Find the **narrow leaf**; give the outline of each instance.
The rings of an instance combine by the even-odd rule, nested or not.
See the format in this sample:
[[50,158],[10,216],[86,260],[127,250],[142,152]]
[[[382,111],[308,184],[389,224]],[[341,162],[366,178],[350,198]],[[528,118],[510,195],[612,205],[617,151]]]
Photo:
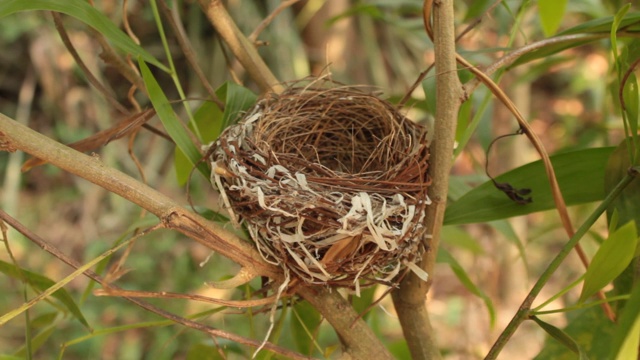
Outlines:
[[638,85],[636,76],[632,72],[626,82],[623,91],[623,97],[625,104],[625,109],[629,123],[631,134],[637,134],[638,128],[639,102],[640,98],[639,97]]
[[617,353],[615,359],[617,360],[638,359],[638,347],[640,343],[640,317],[637,317],[634,322],[623,342],[621,347]]
[[[583,33],[609,33],[612,27],[615,18],[611,16],[596,19],[582,23],[581,24],[566,30],[557,35],[563,35]],[[635,12],[629,13],[619,22],[617,29],[624,29],[630,31],[636,31],[640,29],[640,12]]]
[[538,0],[539,14],[544,34],[548,37],[553,35],[557,30],[564,16],[567,4],[567,0]]
[[[503,183],[508,183],[517,188],[531,188],[532,203],[524,205],[518,204],[509,199],[505,194],[496,189],[490,180],[474,188],[447,207],[445,215],[445,224],[449,225],[492,221],[552,209],[555,205],[542,161],[535,161],[496,177],[496,181]],[[559,184],[567,205],[573,205],[602,200],[604,196],[604,181],[601,172],[593,170],[604,168],[609,156],[613,150],[610,146],[562,153],[551,157]]]
[[[615,330],[615,324],[610,321],[605,315],[601,308],[596,306],[567,313],[568,325],[562,330],[573,339],[575,339],[582,348],[591,359],[605,359],[609,358],[612,337]],[[552,338],[547,338],[543,350],[533,360],[572,360],[576,359],[575,353],[559,342]]]
[[136,43],[116,26],[109,18],[94,8],[85,0],[66,0],[62,1],[58,0],[4,0],[0,2],[0,18],[19,12],[37,10],[54,11],[66,14],[74,17],[92,27],[109,40],[118,48],[127,54],[137,57],[141,57],[144,61],[148,62],[168,73],[169,69]]
[[[631,292],[630,297],[620,315],[618,319],[618,323],[613,337],[611,354],[617,359],[637,359],[638,349],[637,342],[639,338],[640,329],[638,329],[638,323],[640,319],[640,286],[636,285]],[[621,357],[621,355],[628,355],[631,353],[635,353],[635,355],[628,357]],[[636,342],[635,348],[633,342]]]
[[[212,102],[204,102],[197,110],[193,117],[193,122],[188,123],[191,130],[193,124],[198,127],[198,132],[202,137],[203,143],[210,143],[218,138],[222,124],[223,114],[216,104]],[[193,167],[185,154],[177,147],[174,152],[174,168],[176,173],[178,184],[182,186],[185,185],[192,171]]]
[[483,300],[484,302],[490,317],[490,324],[492,328],[496,318],[495,309],[491,300],[481,289],[474,284],[464,269],[452,255],[444,248],[439,248],[437,255],[437,263],[444,263],[448,264],[456,276],[466,289]]
[[579,302],[583,302],[612,281],[627,267],[633,258],[638,241],[636,226],[634,222],[630,222],[617,229],[614,233],[610,234],[608,239],[602,244],[594,256],[585,275],[585,280]]
[[204,162],[199,162],[202,157],[202,155],[189,136],[183,124],[176,115],[171,105],[160,86],[147,65],[142,59],[139,59],[139,64],[144,83],[147,88],[150,99],[157,114],[169,135],[184,154],[191,165],[195,167],[196,163],[198,169],[206,179],[209,179],[209,169]]
[[589,360],[583,348],[572,338],[566,333],[560,329],[552,325],[541,320],[537,316],[532,316],[531,319],[535,321],[545,332],[568,348],[573,352],[577,354],[580,360]]
[[[23,269],[19,269],[14,265],[0,260],[0,272],[15,279],[21,280],[21,272],[29,285],[30,285],[38,291],[44,291],[54,285],[56,285],[54,281],[42,275]],[[63,288],[53,292],[51,296],[61,302],[77,320],[81,322],[87,329],[91,329],[79,308],[69,293]]]
[[296,303],[293,307],[293,315],[290,320],[291,332],[293,336],[296,347],[300,353],[309,355],[313,354],[313,350],[317,343],[315,337],[316,331],[322,320],[320,313],[307,302],[304,301]]
[[60,289],[74,279],[79,276],[85,271],[89,269],[121,248],[129,244],[132,240],[128,240],[98,256],[82,266],[63,279],[46,288],[42,293],[16,309],[10,311],[0,317],[0,326],[1,326],[30,308],[47,297],[51,296]]
[[216,94],[221,100],[225,102],[225,110],[223,116],[221,127],[217,135],[228,126],[234,123],[239,117],[240,113],[250,108],[256,102],[257,96],[250,90],[237,84],[230,82],[226,82],[216,90]]
[[[607,210],[607,216],[610,223],[615,210],[618,214],[617,224],[625,224],[632,220],[636,222],[636,226],[640,229],[640,181],[637,180],[630,183],[616,199],[611,203],[611,205]],[[605,191],[610,192],[616,185],[619,181],[625,177],[631,165],[627,145],[630,139],[622,141],[620,144],[610,156],[606,165],[605,170],[604,181]]]

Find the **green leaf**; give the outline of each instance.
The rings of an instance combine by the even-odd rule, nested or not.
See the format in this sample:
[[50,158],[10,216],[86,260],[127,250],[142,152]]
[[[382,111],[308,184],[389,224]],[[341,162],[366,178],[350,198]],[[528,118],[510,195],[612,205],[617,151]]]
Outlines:
[[617,353],[615,359],[617,360],[638,359],[638,347],[640,343],[640,317],[637,317],[634,322],[625,339],[621,347]]
[[[581,23],[581,24],[566,30],[558,34],[558,36],[563,35],[586,33],[608,33],[610,32],[614,22],[614,16],[600,18]],[[629,13],[619,22],[617,29],[623,29],[629,31],[635,31],[640,30],[640,12],[635,12]]]
[[[607,211],[607,216],[611,224],[611,216],[616,210],[618,214],[617,224],[625,224],[632,220],[636,222],[636,226],[640,229],[640,181],[636,179],[628,185],[616,199],[614,199]],[[630,155],[626,145],[632,140],[628,139],[622,141],[610,156],[605,168],[604,183],[605,191],[610,192],[622,178],[626,176],[628,170],[631,166],[630,159]]]
[[612,341],[611,355],[618,359],[637,359],[638,349],[638,341],[640,333],[639,323],[640,319],[640,287],[636,284],[631,293],[630,297],[618,319],[618,323]]
[[93,7],[85,0],[66,0],[62,1],[58,0],[4,0],[0,2],[0,18],[19,12],[26,11],[40,10],[60,12],[71,16],[87,24],[95,29],[109,40],[118,48],[124,52],[135,57],[140,57],[145,61],[151,63],[166,72],[170,70],[149,53],[137,44],[114,24],[104,15]]
[[[31,347],[30,351],[35,353],[38,349],[39,350],[54,333],[56,329],[56,325],[52,325],[43,329],[35,335],[31,341],[30,347]],[[26,344],[23,346],[14,353],[14,355],[20,356],[27,359],[27,349]]]
[[422,82],[423,91],[426,95],[424,102],[428,113],[435,116],[436,112],[436,101],[435,97],[436,91],[436,87],[435,76],[427,76]]
[[180,150],[185,154],[188,161],[192,167],[196,165],[201,174],[208,180],[210,173],[208,166],[203,162],[199,162],[202,157],[202,155],[189,136],[183,124],[176,115],[171,105],[160,86],[147,65],[142,59],[139,59],[139,64],[144,83],[147,88],[150,99],[157,114],[164,126],[167,132]]
[[577,354],[580,360],[589,360],[583,348],[572,338],[568,334],[556,327],[539,319],[538,317],[532,315],[531,319],[539,325],[545,332],[565,346],[573,352]]
[[[591,359],[607,359],[610,351],[611,341],[615,328],[615,324],[610,321],[604,314],[601,308],[597,306],[593,306],[586,309],[574,311],[567,314],[568,325],[562,330],[577,342]],[[550,338],[545,341],[544,349],[533,359],[538,360],[576,360],[575,353],[554,339]]]
[[483,300],[490,316],[490,324],[493,328],[496,318],[495,309],[491,300],[483,291],[474,284],[464,269],[452,255],[443,247],[438,250],[436,262],[439,263],[444,263],[448,264],[456,276],[467,290]]
[[216,90],[216,94],[221,100],[225,102],[225,109],[222,121],[221,127],[216,137],[228,126],[235,122],[239,117],[241,112],[246,110],[256,103],[257,97],[253,92],[246,88],[231,82],[226,82]]
[[617,36],[617,32],[629,9],[632,4],[628,4],[620,9],[616,15],[614,16],[610,31],[611,46],[614,57],[614,62],[619,65],[618,59]]
[[491,5],[493,2],[490,0],[475,0],[470,2],[468,6],[467,12],[464,18],[464,22],[468,22],[470,20],[474,19],[483,15]]
[[84,264],[63,279],[46,288],[42,293],[15,309],[10,311],[7,313],[0,316],[0,326],[4,325],[5,323],[26,311],[42,300],[54,294],[71,281],[81,275],[81,274],[109,256],[121,248],[131,243],[131,239],[130,239],[111,249],[105,252],[99,256]]
[[509,221],[505,220],[497,220],[489,223],[489,225],[501,233],[508,241],[512,243],[517,247],[519,254],[523,261],[525,269],[528,269],[528,262],[524,245],[515,231],[512,225]]
[[[38,291],[44,291],[57,283],[52,280],[39,274],[23,269],[19,269],[14,265],[0,260],[0,271],[6,275],[22,281],[21,272],[28,284]],[[84,325],[87,329],[91,330],[91,328],[73,299],[69,293],[63,288],[62,288],[54,292],[51,296],[60,301],[78,321]]]
[[[597,37],[587,39],[568,39],[562,42],[555,42],[536,50],[527,53],[516,60],[509,68],[510,68],[542,58],[546,58],[552,55],[567,49],[581,46],[601,39]],[[609,17],[605,18],[601,18],[583,23],[575,27],[566,30],[558,34],[557,37],[575,34],[594,33],[610,33],[614,22],[614,17]],[[623,29],[627,31],[636,31],[640,30],[640,13],[629,13],[619,22],[618,29]],[[550,40],[554,39],[553,36]]]
[[186,360],[222,360],[227,358],[219,353],[220,350],[214,346],[207,345],[202,343],[196,343],[190,347],[187,353]]
[[632,72],[626,82],[623,91],[623,97],[625,104],[625,109],[629,123],[631,134],[636,134],[638,130],[639,96],[638,85],[636,77]]
[[290,322],[291,330],[297,350],[301,353],[309,355],[314,353],[314,348],[318,346],[315,337],[316,331],[322,321],[322,316],[312,305],[305,301],[302,301],[295,304],[292,309],[293,317],[292,315]]
[[[198,128],[198,132],[202,137],[203,143],[209,143],[217,139],[220,133],[223,116],[222,112],[215,103],[207,101],[198,108],[193,117],[193,122],[188,123],[191,130],[194,123]],[[174,151],[174,168],[176,173],[178,184],[181,186],[185,185],[193,168],[186,155],[177,147]]]
[[583,302],[612,281],[627,267],[633,258],[638,241],[638,237],[635,222],[628,222],[609,235],[608,239],[602,244],[594,256],[585,275],[585,280],[579,302]]
[[[496,181],[502,183],[508,183],[517,188],[531,188],[532,203],[524,205],[517,204],[496,188],[492,182],[488,181],[478,186],[461,197],[447,207],[444,221],[446,225],[484,222],[532,213],[551,209],[555,207],[547,177],[541,160],[517,168],[497,177]],[[573,205],[602,200],[605,194],[602,173],[596,169],[603,169],[609,156],[614,149],[610,147],[604,147],[568,152],[552,156],[551,160],[556,172],[558,181],[567,205]]]
[[371,313],[371,312],[364,313],[369,307],[372,304],[377,287],[378,286],[371,286],[360,291],[360,296],[352,296],[351,302],[353,307],[357,313],[362,314],[362,317],[365,321]]
[[541,22],[544,34],[548,37],[553,35],[557,30],[564,16],[567,4],[567,0],[539,0],[538,3],[539,11],[539,15]]
[[468,251],[475,255],[479,255],[484,253],[484,249],[482,247],[475,238],[474,238],[466,231],[457,226],[444,226],[441,231],[441,238],[443,243],[448,245],[457,247]]
[[[237,119],[238,119],[241,112],[246,110],[256,102],[257,96],[250,90],[234,83],[230,82],[226,82],[216,90],[216,94],[221,101],[225,102],[225,109],[224,113],[212,102],[206,102],[201,105],[194,115],[194,119],[193,123],[198,127],[198,133],[202,135],[202,139],[205,143],[209,143],[217,139],[222,131]],[[192,165],[182,150],[178,147],[175,151],[174,163],[177,178],[179,185],[185,185],[192,170]]]

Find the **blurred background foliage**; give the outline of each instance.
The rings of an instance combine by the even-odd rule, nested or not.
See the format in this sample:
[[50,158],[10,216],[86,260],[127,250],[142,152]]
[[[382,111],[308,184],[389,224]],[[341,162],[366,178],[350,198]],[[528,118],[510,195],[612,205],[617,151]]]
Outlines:
[[[423,29],[421,0],[309,0],[297,2],[280,13],[257,38],[261,55],[280,81],[289,81],[330,72],[334,80],[348,84],[370,84],[395,103],[403,97],[420,74],[433,62],[432,45]],[[443,249],[428,304],[445,359],[470,359],[484,356],[537,277],[566,240],[555,212],[545,211],[506,220],[504,213],[485,223],[471,224],[473,217],[453,222],[458,209],[447,215],[451,224],[443,230]],[[32,307],[27,320],[22,315],[1,326],[0,358],[25,357],[25,336],[30,336],[36,358],[100,359],[189,359],[250,358],[252,350],[231,342],[213,339],[201,333],[173,325],[118,298],[92,296],[88,280],[80,276],[65,287],[93,330],[92,334],[55,298]],[[61,41],[48,11],[27,11],[0,18],[0,111],[48,136],[65,143],[80,140],[123,119],[89,83]],[[608,37],[526,63],[495,75],[542,139],[550,154],[616,145],[625,137],[617,97],[617,77]],[[134,228],[153,222],[137,207],[103,189],[46,164],[21,175],[22,153],[1,154],[2,209],[73,257],[85,263],[129,236]],[[455,1],[458,33],[469,27],[458,43],[458,52],[480,68],[487,67],[511,49],[538,41],[589,21],[615,15],[622,7],[622,1],[590,0],[568,1],[565,11],[544,12],[545,1],[464,1]],[[116,282],[126,289],[181,292],[230,299],[244,299],[262,287],[258,280],[240,289],[224,291],[205,286],[206,281],[226,279],[239,270],[236,264],[171,231],[158,231],[137,241],[124,264],[129,271]],[[484,165],[493,176],[538,159],[523,136],[499,140],[487,154],[488,144],[497,137],[518,130],[512,116],[480,86],[461,110],[455,163],[450,194],[452,202],[488,180]],[[174,159],[174,147],[169,141],[142,130],[130,144],[123,138],[95,151],[103,162],[142,180],[129,151],[136,155],[148,184],[186,205],[190,198],[199,208],[218,210],[218,200],[207,180],[196,174],[189,179],[189,194],[183,185],[191,168]],[[156,23],[158,16],[147,1],[95,0],[92,5],[122,29],[124,12],[139,44],[166,65],[168,48],[190,109],[197,112],[208,95],[184,55],[164,13],[160,17],[168,38],[164,46]],[[202,69],[214,89],[236,80],[255,93],[259,92],[219,38],[195,0],[167,1],[173,15],[181,20]],[[332,357],[340,344],[334,333],[304,302],[282,306],[272,342],[318,357]],[[262,340],[270,323],[264,308],[247,311],[178,300],[154,299],[153,303],[183,316],[201,313],[199,320],[223,330]],[[101,47],[93,30],[77,18],[62,16],[71,41],[90,70],[121,103],[129,105],[130,82],[101,59]],[[10,232],[10,246],[20,267],[57,282],[72,270],[14,232]],[[409,357],[389,298],[366,312],[366,320],[399,359]],[[249,35],[282,1],[229,0],[225,4],[243,32]],[[532,323],[525,323],[503,352],[504,358],[534,358],[545,346],[545,333]],[[433,122],[434,86],[432,70],[411,96],[405,108],[412,119],[428,125]],[[6,274],[0,276],[0,313],[6,313],[34,295],[34,290]],[[571,255],[540,296],[542,302],[585,273],[577,258]],[[603,219],[593,227],[583,245],[592,256],[608,232]],[[170,76],[154,67],[151,68],[168,100],[181,98]],[[387,289],[375,288],[352,300],[361,312]],[[569,208],[575,224],[581,224],[596,205],[590,202]],[[575,288],[554,300],[550,308],[562,308],[575,303],[581,293]],[[546,315],[545,320],[562,328],[577,313]],[[549,340],[539,358],[559,358],[557,344]],[[151,107],[149,100],[139,92],[134,96],[143,109]],[[184,107],[176,105],[174,109],[182,119],[189,118]],[[102,273],[118,260],[113,258],[98,267]],[[621,43],[633,52],[632,41],[620,38]],[[472,77],[462,68],[459,76],[464,82]],[[602,176],[604,169],[595,167],[594,178]],[[588,316],[603,316],[597,307]],[[4,250],[0,260],[12,263]],[[150,123],[160,129],[161,123],[154,119]],[[483,207],[482,197],[473,206]],[[576,184],[582,181],[567,173]],[[466,204],[461,211],[472,211]]]

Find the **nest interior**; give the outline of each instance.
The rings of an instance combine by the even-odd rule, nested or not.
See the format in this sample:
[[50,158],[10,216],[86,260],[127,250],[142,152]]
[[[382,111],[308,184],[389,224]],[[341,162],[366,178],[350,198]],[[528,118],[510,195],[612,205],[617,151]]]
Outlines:
[[326,81],[316,81],[304,86],[291,86],[281,94],[270,94],[262,98],[238,123],[226,129],[212,146],[210,158],[213,168],[212,181],[219,191],[225,208],[236,223],[244,222],[264,259],[281,266],[306,282],[358,288],[358,279],[365,279],[365,285],[377,282],[391,283],[404,268],[420,272],[416,265],[425,249],[423,241],[426,230],[422,223],[429,200],[427,196],[429,151],[424,128],[407,119],[390,103],[355,87],[342,86]]

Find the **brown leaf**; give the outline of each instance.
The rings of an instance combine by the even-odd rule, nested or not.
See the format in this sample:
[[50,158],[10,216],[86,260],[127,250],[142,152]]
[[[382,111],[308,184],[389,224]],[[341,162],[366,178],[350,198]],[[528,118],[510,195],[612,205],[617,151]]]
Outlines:
[[[112,141],[120,138],[128,134],[137,129],[145,123],[155,115],[155,110],[147,110],[131,116],[123,120],[112,127],[98,132],[82,140],[67,145],[78,151],[83,152],[90,151],[105,145]],[[45,164],[47,161],[37,158],[30,158],[25,162],[21,168],[22,172],[26,172],[35,167]]]

